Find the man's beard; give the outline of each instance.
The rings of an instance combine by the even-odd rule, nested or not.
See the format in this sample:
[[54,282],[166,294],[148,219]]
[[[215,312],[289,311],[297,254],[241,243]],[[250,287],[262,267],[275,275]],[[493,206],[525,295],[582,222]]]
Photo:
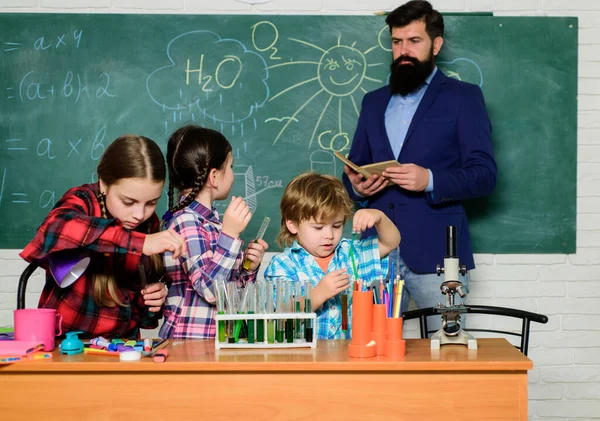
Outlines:
[[[400,56],[391,64],[390,87],[392,94],[398,94],[405,96],[415,91],[427,78],[433,70],[434,66],[434,56],[432,50],[429,56],[425,61],[420,61],[415,58],[407,56]],[[413,64],[401,64],[402,61],[408,61]]]

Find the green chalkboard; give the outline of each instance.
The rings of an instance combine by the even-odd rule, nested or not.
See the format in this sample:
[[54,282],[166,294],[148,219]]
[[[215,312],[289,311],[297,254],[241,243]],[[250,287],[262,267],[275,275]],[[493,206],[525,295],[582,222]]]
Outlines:
[[[309,170],[340,175],[342,170],[331,151],[349,149],[364,93],[386,84],[391,59],[389,34],[381,16],[306,16],[39,14],[0,14],[2,96],[0,100],[0,248],[19,248],[32,238],[39,223],[65,190],[72,186],[96,180],[95,167],[107,144],[123,133],[138,133],[152,138],[165,148],[168,135],[181,125],[193,122],[222,131],[233,145],[236,177],[232,194],[244,196],[255,213],[245,238],[253,237],[266,214],[273,219],[265,238],[274,246],[279,223],[279,201],[284,187],[295,174]],[[491,197],[468,203],[474,249],[481,253],[566,253],[575,251],[576,203],[577,18],[464,16],[446,17],[446,42],[438,65],[447,75],[482,86],[493,125],[493,138],[498,164],[498,187]],[[162,214],[167,203],[163,198],[157,211]]]

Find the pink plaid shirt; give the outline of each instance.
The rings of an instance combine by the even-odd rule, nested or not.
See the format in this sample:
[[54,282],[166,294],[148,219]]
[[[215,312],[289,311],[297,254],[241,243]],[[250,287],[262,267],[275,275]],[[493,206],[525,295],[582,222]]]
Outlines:
[[165,253],[164,260],[169,290],[164,312],[165,321],[159,332],[160,338],[215,338],[215,318],[216,310],[215,279],[223,278],[227,281],[241,284],[255,280],[256,272],[250,273],[242,269],[243,255],[242,251],[243,241],[222,233],[222,224],[215,208],[209,209],[195,200],[187,207],[175,213],[166,227],[172,228],[184,238],[187,248],[187,256],[174,260],[171,252]]

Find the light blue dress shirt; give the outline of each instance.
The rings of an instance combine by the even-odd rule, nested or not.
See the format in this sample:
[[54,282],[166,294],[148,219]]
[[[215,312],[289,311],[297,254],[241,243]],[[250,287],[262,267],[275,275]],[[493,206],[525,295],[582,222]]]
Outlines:
[[[399,155],[405,140],[410,124],[423,97],[438,69],[435,66],[434,69],[423,84],[415,91],[405,96],[397,94],[392,96],[388,103],[385,114],[385,124],[386,130],[394,156],[396,159]],[[429,192],[433,191],[433,175],[430,169],[426,169],[429,173],[429,180],[428,185],[425,191]]]

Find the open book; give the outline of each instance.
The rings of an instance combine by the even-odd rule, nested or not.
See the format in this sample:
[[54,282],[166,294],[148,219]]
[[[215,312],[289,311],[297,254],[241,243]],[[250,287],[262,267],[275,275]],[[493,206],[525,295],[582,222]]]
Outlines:
[[[339,152],[334,152],[334,155],[343,162],[354,171],[358,173],[363,175],[365,179],[369,178],[373,174],[377,174],[379,177],[385,169],[390,167],[401,166],[401,165],[398,161],[394,160],[385,161],[359,166],[354,163],[347,158]],[[394,184],[393,182],[389,181],[389,184]]]

